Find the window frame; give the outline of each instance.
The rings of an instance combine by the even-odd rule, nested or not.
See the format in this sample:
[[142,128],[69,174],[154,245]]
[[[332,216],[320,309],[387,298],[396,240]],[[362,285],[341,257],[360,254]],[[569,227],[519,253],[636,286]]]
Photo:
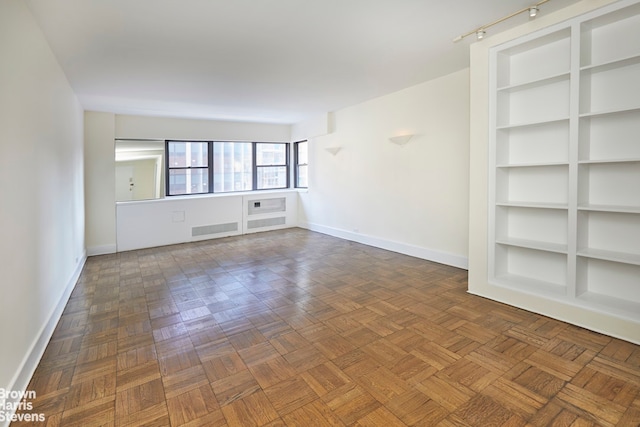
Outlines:
[[[273,190],[290,188],[290,143],[275,143],[253,142],[253,191]],[[258,168],[279,168],[281,167],[285,167],[285,172],[286,180],[285,187],[263,188],[258,189]],[[268,145],[284,145],[285,157],[285,164],[270,164],[258,165],[257,158],[258,151],[257,147],[261,144]]]
[[[165,197],[187,196],[207,194],[223,194],[239,192],[280,190],[291,188],[291,178],[290,180],[291,166],[290,155],[291,143],[285,142],[266,142],[244,141],[204,140],[198,140],[166,139],[165,144]],[[246,190],[215,191],[215,178],[214,143],[251,144],[251,185],[252,189]],[[208,191],[199,193],[172,194],[170,187],[170,171],[178,169],[182,170],[201,169],[207,169],[207,183]],[[171,167],[169,160],[169,147],[170,143],[202,143],[207,144],[207,166],[177,166]],[[285,166],[286,182],[285,187],[267,188],[258,188],[258,168],[279,168]],[[285,157],[285,164],[279,164],[257,165],[257,153],[259,144],[272,145],[284,145]]]
[[[186,196],[212,193],[211,185],[213,176],[211,145],[208,141],[186,140],[165,140],[165,196]],[[171,194],[170,189],[170,170],[183,170],[187,171],[196,169],[207,170],[207,192],[176,194]],[[170,166],[169,144],[173,142],[176,143],[192,143],[207,144],[207,166]]]
[[[294,188],[308,188],[308,168],[309,164],[308,159],[308,152],[309,154],[308,147],[309,147],[308,140],[302,140],[293,143],[294,157]],[[299,145],[303,143],[307,144],[307,163],[300,163],[299,152]],[[299,172],[300,166],[307,166],[307,186],[300,186],[300,174]]]

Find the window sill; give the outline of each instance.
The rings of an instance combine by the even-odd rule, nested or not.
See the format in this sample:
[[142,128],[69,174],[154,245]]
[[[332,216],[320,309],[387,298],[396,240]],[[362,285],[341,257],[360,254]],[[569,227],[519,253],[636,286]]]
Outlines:
[[173,201],[184,201],[197,199],[216,198],[229,198],[234,197],[257,196],[275,194],[307,192],[308,189],[304,188],[289,188],[285,189],[261,190],[216,193],[209,193],[186,195],[167,196],[163,198],[123,201],[116,201],[116,205],[122,205],[156,203],[161,203]]

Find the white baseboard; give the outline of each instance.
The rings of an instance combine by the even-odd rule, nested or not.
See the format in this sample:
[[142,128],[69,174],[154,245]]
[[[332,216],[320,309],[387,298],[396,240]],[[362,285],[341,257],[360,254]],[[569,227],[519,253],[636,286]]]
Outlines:
[[[86,251],[80,258],[75,270],[66,285],[64,291],[59,300],[53,309],[47,321],[42,327],[38,335],[23,360],[20,367],[11,382],[8,390],[19,392],[27,391],[28,385],[44,353],[73,290],[78,280],[87,259]],[[5,427],[9,425],[9,419],[0,424],[1,427]],[[14,411],[5,411],[12,415]]]
[[463,269],[468,270],[468,258],[461,256],[417,246],[388,240],[382,238],[351,232],[344,230],[311,223],[299,222],[298,226],[307,229],[347,240],[356,242],[407,255]]
[[117,249],[117,248],[116,244],[112,244],[110,245],[105,245],[89,247],[87,249],[87,255],[89,256],[93,256],[116,253]]

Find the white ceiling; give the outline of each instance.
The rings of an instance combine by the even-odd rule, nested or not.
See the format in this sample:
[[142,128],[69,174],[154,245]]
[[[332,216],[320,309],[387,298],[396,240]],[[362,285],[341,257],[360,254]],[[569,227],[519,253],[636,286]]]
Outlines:
[[[471,36],[459,43],[451,42],[455,37],[535,3],[531,0],[26,0],[85,109],[117,113],[260,121],[278,123],[294,123],[316,114],[332,111],[405,88],[467,67],[469,45],[476,37]],[[488,31],[486,35],[526,22],[529,16],[522,14]],[[539,8],[542,15],[579,0],[552,0]]]

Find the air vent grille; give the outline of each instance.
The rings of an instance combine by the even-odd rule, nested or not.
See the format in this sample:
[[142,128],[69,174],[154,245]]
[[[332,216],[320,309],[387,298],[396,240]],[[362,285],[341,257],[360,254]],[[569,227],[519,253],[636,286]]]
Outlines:
[[192,230],[192,237],[223,233],[229,232],[238,231],[238,222],[233,222],[231,223],[209,225],[193,227]]
[[269,213],[278,212],[282,212],[286,211],[286,198],[282,197],[283,198],[272,198],[268,199],[252,200],[248,201],[248,215],[262,214]]
[[286,217],[274,217],[276,218],[271,218],[252,220],[247,221],[247,229],[253,229],[266,227],[282,225],[286,224]]

